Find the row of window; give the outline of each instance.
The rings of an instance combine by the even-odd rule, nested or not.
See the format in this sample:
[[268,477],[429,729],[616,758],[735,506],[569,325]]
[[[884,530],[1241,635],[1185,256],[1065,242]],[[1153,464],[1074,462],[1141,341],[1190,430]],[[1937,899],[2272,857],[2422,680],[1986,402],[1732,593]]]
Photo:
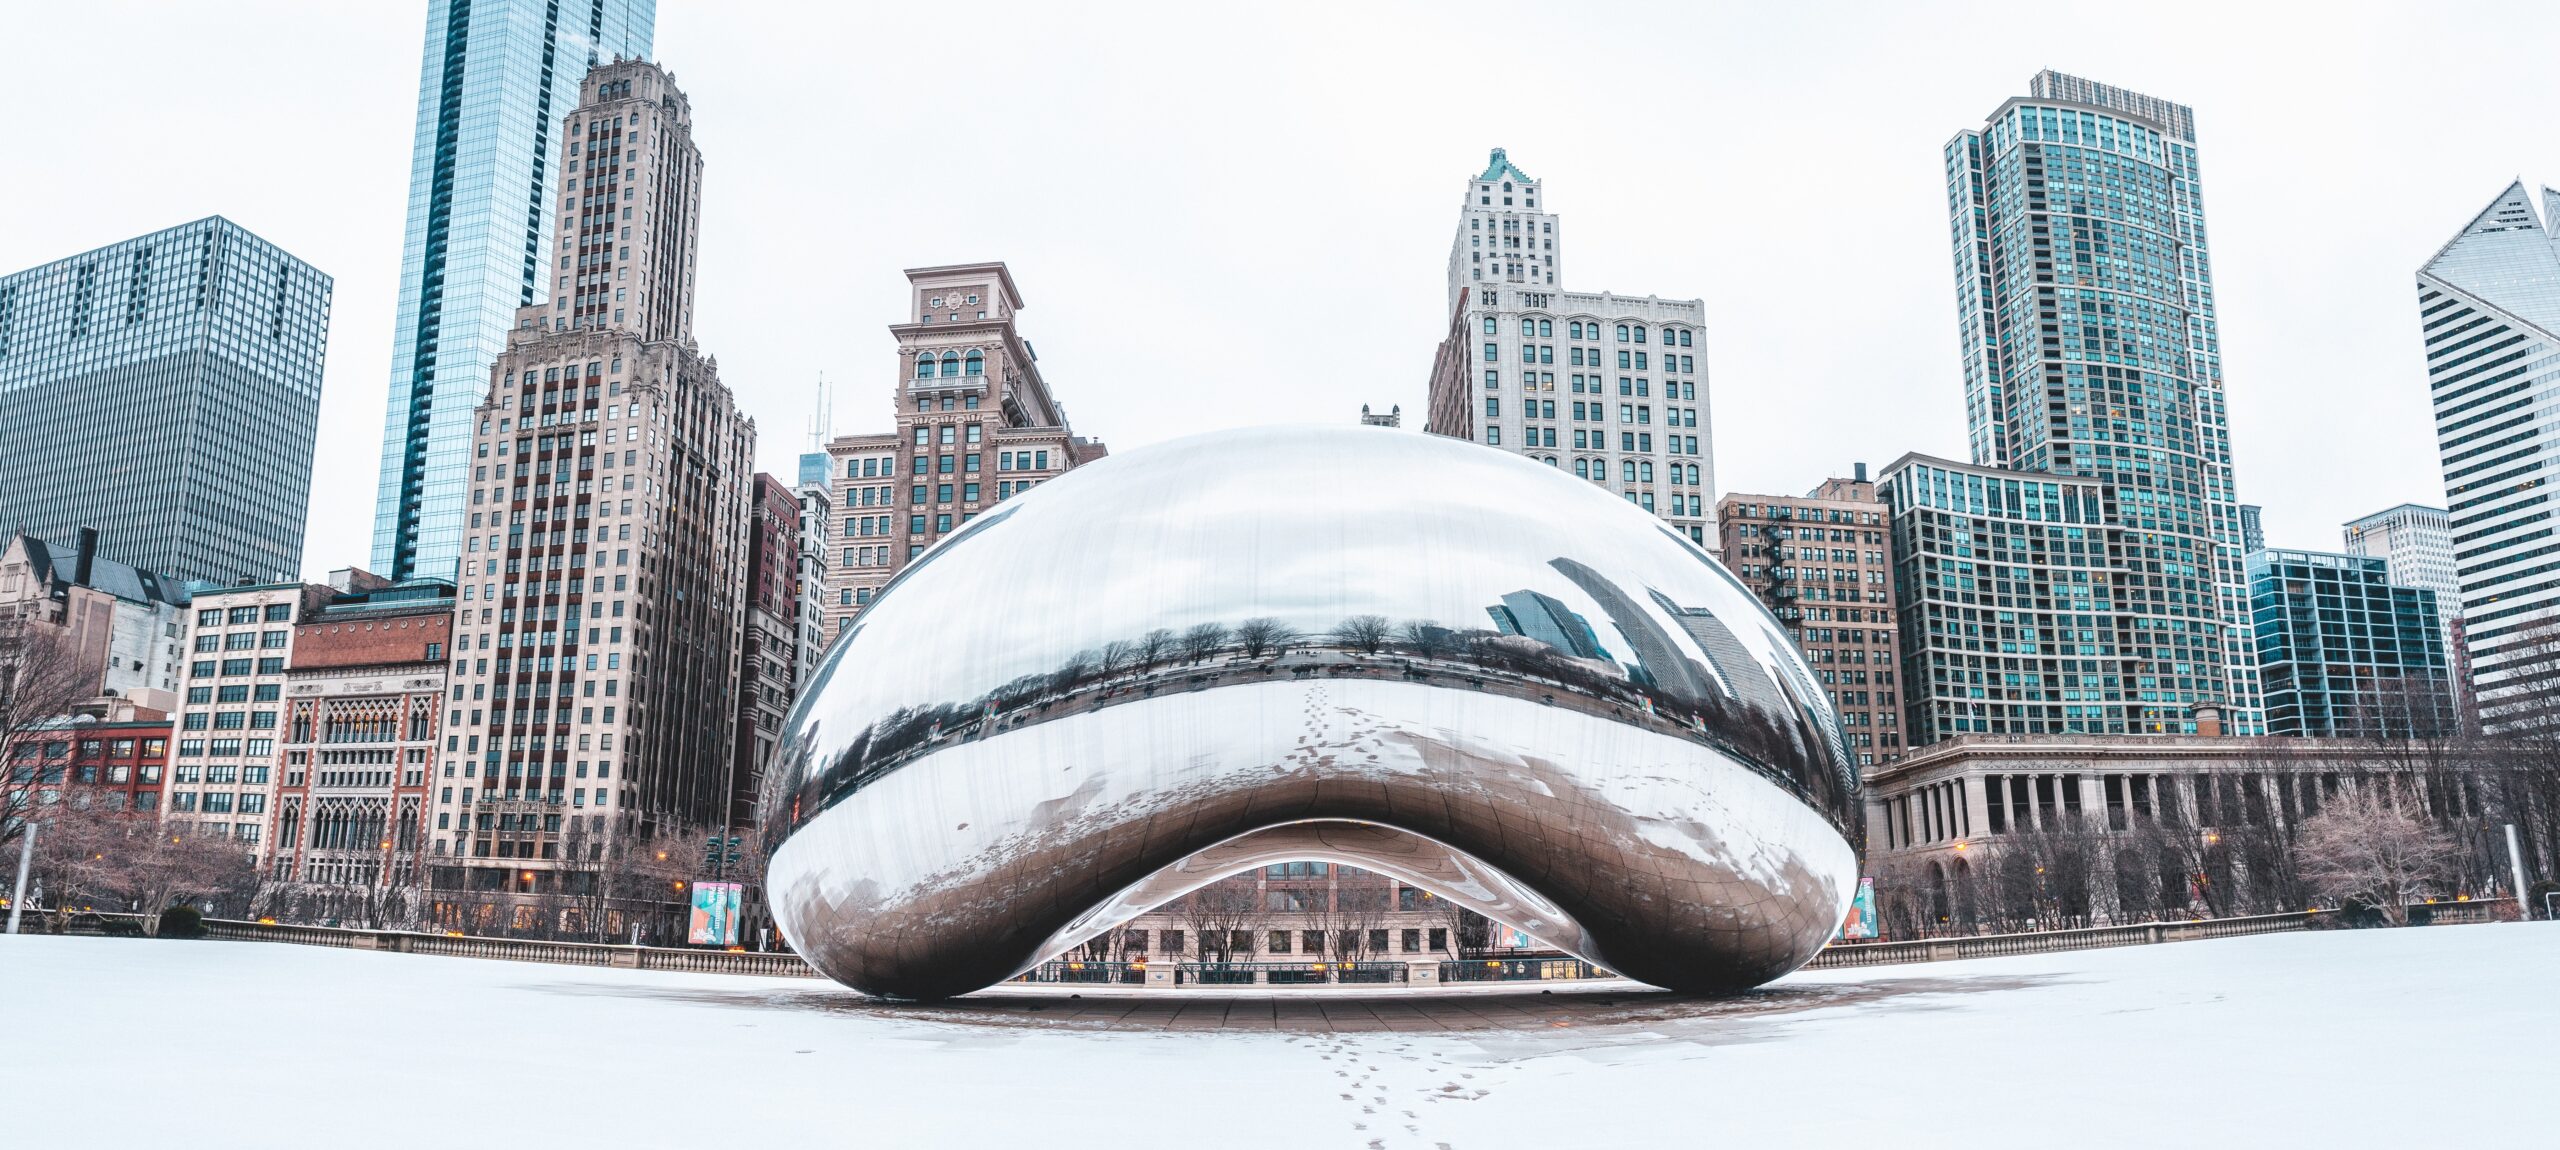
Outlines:
[[[1521,336],[1551,338],[1555,336],[1556,322],[1549,318],[1522,317],[1519,322]],[[1568,321],[1566,338],[1596,340],[1604,339],[1605,326],[1598,322]],[[1620,343],[1647,344],[1649,339],[1647,326],[1623,324],[1615,325],[1615,340]],[[1663,346],[1693,346],[1694,331],[1666,326],[1660,330],[1659,342]],[[1483,317],[1483,334],[1499,335],[1497,318],[1491,314]]]
[[256,623],[261,621],[272,622],[291,621],[292,603],[273,603],[263,607],[256,605],[239,606],[226,609],[218,607],[198,610],[195,625],[202,627]]

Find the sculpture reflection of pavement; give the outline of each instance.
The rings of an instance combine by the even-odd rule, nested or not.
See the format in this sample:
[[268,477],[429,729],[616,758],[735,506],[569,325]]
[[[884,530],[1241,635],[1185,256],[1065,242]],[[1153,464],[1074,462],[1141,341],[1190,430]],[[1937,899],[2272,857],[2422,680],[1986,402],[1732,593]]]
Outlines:
[[[1516,457],[1432,437],[1284,428],[1200,437],[1083,467],[955,533],[872,603],[796,713],[765,790],[776,914],[795,946],[834,978],[894,997],[939,997],[995,982],[1154,904],[1251,865],[1311,856],[1389,872],[1610,969],[1668,987],[1725,991],[1760,983],[1808,959],[1837,922],[1854,880],[1855,780],[1835,718],[1774,620],[1705,553],[1604,491]],[[1398,498],[1303,490],[1338,474],[1367,477]]]

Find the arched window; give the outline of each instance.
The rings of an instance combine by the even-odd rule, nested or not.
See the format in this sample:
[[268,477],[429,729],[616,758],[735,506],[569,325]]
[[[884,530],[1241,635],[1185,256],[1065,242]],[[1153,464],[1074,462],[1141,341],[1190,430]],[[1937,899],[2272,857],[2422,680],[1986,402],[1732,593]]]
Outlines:
[[945,377],[957,377],[960,373],[960,365],[957,353],[945,351],[941,357],[941,375]]
[[931,378],[934,374],[934,358],[929,354],[919,353],[916,358],[916,378]]
[[1636,461],[1626,459],[1623,463],[1623,481],[1631,483],[1636,482]]
[[1539,319],[1539,334],[1543,337],[1552,337],[1553,328],[1552,321],[1548,319]]
[[984,375],[984,358],[981,352],[974,350],[967,353],[965,364],[965,375],[972,377],[976,377]]
[[1577,459],[1576,464],[1577,477],[1589,478],[1589,460],[1585,459]]
[[1629,329],[1627,325],[1618,325],[1616,331],[1616,337],[1619,342],[1627,342],[1630,338],[1629,333]]

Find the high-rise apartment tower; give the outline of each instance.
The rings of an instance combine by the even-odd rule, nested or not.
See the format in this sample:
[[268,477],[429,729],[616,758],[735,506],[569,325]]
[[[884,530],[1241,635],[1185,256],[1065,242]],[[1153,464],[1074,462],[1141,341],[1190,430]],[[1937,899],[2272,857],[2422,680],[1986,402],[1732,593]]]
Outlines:
[[[1960,132],[1945,147],[1972,468],[1912,456],[1929,474],[1894,500],[1898,534],[1951,532],[1946,539],[1914,539],[1903,560],[1973,557],[1975,570],[1904,571],[1900,587],[1928,599],[1938,578],[1950,596],[1903,617],[1915,700],[1939,686],[1964,706],[1944,732],[2167,731],[2191,729],[2190,708],[2209,707],[2241,735],[2262,732],[2239,507],[2236,503],[2193,114],[2186,106],[2047,70],[1976,128]],[[2058,570],[2060,583],[2030,591],[1966,587],[1959,602],[1955,579],[2019,582],[2003,569],[2013,563]],[[2060,496],[2038,508],[1978,501],[2013,492]],[[2105,609],[2076,591],[2103,584]]]
[[566,124],[563,173],[554,181],[560,260],[543,297],[521,310],[473,421],[451,704],[437,790],[434,852],[458,857],[446,879],[517,893],[554,891],[563,841],[597,850],[635,827],[699,830],[726,823],[737,732],[755,429],[689,336],[701,168],[686,99],[660,67],[632,60],[591,70]]
[[97,555],[135,567],[216,582],[292,578],[300,571],[332,291],[330,277],[218,215],[0,277],[0,525],[61,542],[98,529]]
[[552,242],[565,156],[564,114],[577,103],[580,82],[595,63],[651,55],[655,0],[429,0],[427,14],[394,345],[379,476],[372,567],[394,579],[453,576],[462,545],[474,412],[485,395],[490,366],[505,348],[517,308],[544,300],[555,258]]
[[1565,291],[1560,286],[1560,218],[1541,207],[1543,187],[1496,148],[1485,171],[1468,182],[1447,268],[1447,299],[1454,325],[1433,372],[1426,430],[1514,451],[1599,485],[1654,514],[1704,548],[1714,546],[1714,477],[1702,300]]

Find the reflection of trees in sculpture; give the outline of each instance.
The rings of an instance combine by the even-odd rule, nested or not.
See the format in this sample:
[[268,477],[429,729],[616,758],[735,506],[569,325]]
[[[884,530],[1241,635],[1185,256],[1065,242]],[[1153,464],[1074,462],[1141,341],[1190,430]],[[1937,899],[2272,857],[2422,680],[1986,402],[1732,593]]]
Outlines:
[[1331,633],[1335,642],[1348,649],[1374,655],[1387,643],[1390,632],[1390,623],[1385,617],[1373,614],[1354,615],[1336,626]]
[[1229,629],[1218,623],[1211,622],[1194,625],[1183,632],[1179,640],[1179,649],[1185,661],[1195,663],[1205,659],[1223,646],[1229,637]]
[[[1535,637],[1480,628],[1458,630],[1424,618],[1396,622],[1376,614],[1359,614],[1311,636],[1274,617],[1259,616],[1236,623],[1199,622],[1178,633],[1164,628],[1075,653],[1054,668],[1019,675],[972,701],[899,708],[859,732],[825,769],[803,779],[797,816],[804,821],[844,794],[947,741],[977,737],[1124,695],[1153,695],[1152,674],[1186,675],[1196,688],[1204,674],[1263,673],[1290,656],[1294,674],[1369,674],[1367,660],[1390,654],[1407,657],[1403,677],[1428,681],[1438,674],[1463,680],[1468,688],[1533,697],[1544,703],[1607,707],[1611,718],[1710,744],[1782,785],[1854,833],[1848,809],[1846,768],[1828,760],[1812,709],[1785,704],[1786,694],[1772,685],[1756,692],[1767,701],[1729,693],[1700,665],[1678,653],[1666,630],[1653,626],[1636,645],[1658,661],[1686,660],[1684,667],[1645,673],[1602,657],[1581,657]],[[1634,602],[1617,595],[1620,630],[1651,625],[1630,615]],[[1756,661],[1727,673],[1766,673]]]
[[1261,658],[1267,653],[1277,656],[1282,653],[1299,638],[1296,630],[1275,619],[1264,616],[1246,620],[1235,629],[1234,637],[1246,658]]

